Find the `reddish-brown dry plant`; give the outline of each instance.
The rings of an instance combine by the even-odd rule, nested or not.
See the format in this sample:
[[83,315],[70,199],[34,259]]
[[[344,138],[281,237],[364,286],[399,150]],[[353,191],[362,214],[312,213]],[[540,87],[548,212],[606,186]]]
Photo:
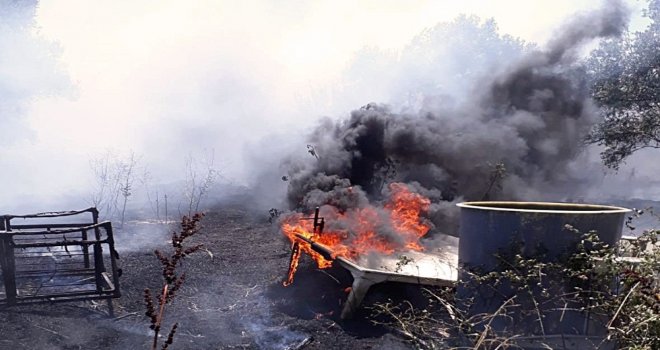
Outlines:
[[[186,278],[185,273],[178,274],[177,268],[185,257],[200,250],[203,246],[201,243],[190,247],[184,247],[184,241],[199,232],[201,228],[200,222],[204,214],[200,213],[196,213],[191,217],[183,216],[181,223],[181,228],[179,232],[173,231],[172,234],[171,244],[174,251],[168,256],[157,249],[153,252],[162,265],[163,286],[157,296],[157,305],[155,304],[150,288],[144,289],[144,298],[146,309],[145,315],[150,318],[150,327],[154,332],[154,336],[151,349],[156,350],[158,346],[158,337],[160,332],[165,310],[166,304],[170,304],[177,293],[181,288]],[[174,323],[168,334],[167,338],[161,349],[166,350],[173,342],[178,323]]]

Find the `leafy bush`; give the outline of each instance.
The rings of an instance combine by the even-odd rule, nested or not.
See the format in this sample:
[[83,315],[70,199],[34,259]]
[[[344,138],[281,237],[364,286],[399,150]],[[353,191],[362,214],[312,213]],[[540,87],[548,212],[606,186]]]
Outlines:
[[[429,300],[429,306],[421,310],[407,301],[397,305],[391,302],[373,305],[375,323],[385,323],[410,339],[420,348],[433,349],[447,348],[502,349],[524,347],[532,341],[553,348],[561,348],[565,336],[591,342],[589,347],[614,346],[623,349],[660,349],[660,287],[658,281],[660,266],[660,251],[657,247],[660,231],[652,230],[644,233],[635,240],[625,240],[618,246],[610,246],[601,241],[595,231],[584,234],[574,252],[553,260],[546,259],[542,248],[527,256],[521,252],[520,245],[512,244],[509,250],[499,253],[500,266],[496,271],[471,274],[471,281],[459,281],[460,288],[466,288],[479,297],[471,299],[459,299],[454,289],[423,289]],[[587,337],[583,331],[572,335],[558,335],[556,330],[562,330],[570,312],[589,316],[590,334],[602,334],[598,337]],[[496,300],[501,300],[493,312],[475,314],[469,308],[487,297],[487,289],[497,295]],[[552,343],[558,336],[560,343]],[[377,321],[385,316],[388,321]]]

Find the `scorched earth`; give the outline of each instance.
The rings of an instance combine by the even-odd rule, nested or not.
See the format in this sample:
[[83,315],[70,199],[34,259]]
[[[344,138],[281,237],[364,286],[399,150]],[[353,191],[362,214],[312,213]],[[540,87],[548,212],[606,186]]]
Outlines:
[[[343,321],[339,319],[342,304],[347,295],[346,288],[351,285],[350,273],[337,267],[319,271],[307,255],[302,257],[295,283],[286,288],[283,284],[291,255],[291,246],[276,223],[269,223],[267,213],[249,208],[247,198],[239,196],[210,209],[202,221],[203,229],[188,244],[204,243],[205,250],[187,257],[179,270],[186,273],[186,282],[176,299],[166,309],[163,328],[167,329],[176,321],[180,325],[171,349],[393,349],[410,347],[404,341],[384,328],[372,325],[368,305],[391,298],[419,299],[419,288],[411,285],[385,284],[374,286],[354,319]],[[160,266],[153,249],[168,250],[169,231],[178,228],[174,222],[168,228],[146,223],[135,223],[115,233],[123,274],[120,278],[122,297],[114,300],[115,316],[109,318],[105,302],[62,303],[15,307],[0,312],[0,349],[149,349],[153,338],[145,312],[143,296],[144,288],[159,289],[162,283]]]

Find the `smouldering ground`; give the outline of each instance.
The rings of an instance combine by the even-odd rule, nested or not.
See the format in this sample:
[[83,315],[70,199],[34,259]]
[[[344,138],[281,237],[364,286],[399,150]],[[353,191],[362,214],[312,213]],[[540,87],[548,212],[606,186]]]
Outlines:
[[[210,211],[203,220],[204,230],[189,243],[204,243],[210,253],[201,252],[186,259],[181,270],[186,272],[188,277],[183,290],[166,312],[166,329],[175,320],[181,323],[172,349],[287,349],[309,339],[303,349],[388,349],[409,348],[407,344],[382,328],[372,326],[368,318],[369,310],[362,310],[353,321],[339,321],[338,316],[345,294],[344,289],[351,284],[350,275],[338,267],[320,273],[305,259],[292,286],[285,288],[280,284],[286,271],[290,252],[289,244],[281,237],[277,227],[266,222],[267,213],[255,213],[242,208],[238,203],[221,205]],[[161,280],[159,264],[152,252],[155,248],[166,249],[166,236],[137,225],[117,234],[118,248],[124,273],[120,280],[123,297],[115,302],[116,318],[108,318],[105,303],[71,303],[17,307],[0,311],[0,349],[148,349],[151,341],[148,320],[144,315],[142,295],[144,287],[158,288]],[[385,284],[373,288],[365,303],[392,297],[414,297],[418,291],[412,286]],[[130,245],[132,241],[140,242],[138,251]]]

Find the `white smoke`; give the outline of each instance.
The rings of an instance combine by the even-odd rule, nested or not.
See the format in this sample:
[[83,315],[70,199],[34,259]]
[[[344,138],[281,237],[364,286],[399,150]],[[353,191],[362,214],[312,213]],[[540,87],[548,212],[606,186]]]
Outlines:
[[[398,107],[416,107],[419,101],[442,98],[445,93],[456,96],[475,70],[465,71],[465,66],[484,68],[501,57],[487,50],[466,56],[458,51],[426,52],[425,39],[442,43],[444,38],[433,38],[435,32],[462,12],[494,17],[502,32],[544,43],[563,18],[575,11],[587,9],[601,2],[576,3],[568,0],[537,2],[515,1],[486,5],[475,0],[459,3],[408,2],[404,4],[367,1],[363,3],[325,1],[284,5],[267,0],[244,3],[208,1],[196,7],[169,1],[154,3],[147,1],[94,3],[72,0],[63,0],[38,3],[5,1],[0,4],[0,107],[4,132],[0,140],[0,183],[5,184],[0,194],[5,212],[50,210],[89,205],[88,197],[93,179],[88,161],[109,149],[122,153],[133,151],[142,157],[155,179],[167,184],[183,183],[185,156],[215,150],[216,162],[225,182],[237,184],[272,183],[272,191],[282,191],[285,184],[278,179],[285,173],[276,167],[280,158],[294,148],[305,156],[305,136],[321,115],[336,118],[369,101],[392,103]],[[275,169],[270,177],[263,174],[263,168]],[[487,26],[494,24],[482,19],[478,25]]]

